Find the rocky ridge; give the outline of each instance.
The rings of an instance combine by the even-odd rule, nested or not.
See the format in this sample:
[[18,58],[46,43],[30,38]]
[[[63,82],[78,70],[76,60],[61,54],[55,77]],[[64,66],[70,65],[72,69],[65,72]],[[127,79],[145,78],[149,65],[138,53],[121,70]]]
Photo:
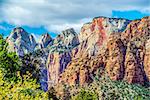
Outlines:
[[77,33],[73,30],[75,29],[69,28],[71,29],[68,29],[64,31],[62,31],[62,33],[56,37],[55,41],[54,39],[54,44],[48,49],[50,50],[49,53],[48,59],[47,61],[47,65],[49,74],[49,78],[48,78],[50,82],[50,84],[53,83],[55,84],[58,83],[58,79],[60,74],[66,69],[66,67],[71,60],[72,58],[72,54],[71,50],[79,44],[79,39],[78,41]]
[[51,46],[53,44],[53,40],[49,34],[47,33],[46,33],[42,35],[40,40],[39,41],[38,45],[39,43],[39,49],[46,48],[47,46]]
[[10,34],[11,35],[7,38],[6,42],[7,40],[8,46],[8,50],[11,52],[18,52],[16,53],[20,56],[22,56],[26,53],[35,51],[34,50],[34,49],[36,46],[37,45],[33,36],[28,34],[24,29],[20,27],[15,27],[17,28],[14,28]]
[[[130,22],[127,26],[128,27],[121,32],[116,32],[110,33],[110,34],[107,38],[107,42],[103,49],[99,48],[99,52],[97,55],[93,56],[84,56],[86,57],[80,56],[78,57],[73,60],[68,64],[66,69],[60,76],[60,82],[65,82],[71,85],[79,84],[82,85],[89,82],[93,81],[93,77],[97,74],[98,69],[103,69],[112,80],[124,80],[128,82],[129,83],[138,83],[143,85],[149,83],[149,68],[150,70],[149,63],[149,49],[150,23],[150,17],[144,17],[144,18]],[[93,32],[94,35],[97,32]],[[98,43],[102,44],[102,41]],[[89,30],[89,28],[86,29]]]

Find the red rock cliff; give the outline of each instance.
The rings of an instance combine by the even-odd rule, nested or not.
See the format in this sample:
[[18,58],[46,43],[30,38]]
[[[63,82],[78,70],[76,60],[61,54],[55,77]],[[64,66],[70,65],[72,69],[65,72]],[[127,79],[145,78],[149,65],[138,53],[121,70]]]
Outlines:
[[[123,32],[118,30],[119,31],[115,31],[109,32],[111,31],[105,28],[110,26],[106,24],[106,26],[102,26],[102,22],[105,18],[101,18],[97,20],[96,19],[91,23],[84,25],[87,27],[83,27],[81,31],[80,35],[83,35],[80,38],[80,43],[82,40],[82,43],[78,46],[79,54],[81,55],[76,56],[68,65],[65,70],[60,76],[60,82],[64,81],[71,85],[78,84],[84,85],[83,84],[91,82],[93,77],[98,73],[99,69],[103,69],[112,80],[124,80],[128,82],[129,83],[136,83],[144,85],[146,83],[150,81],[150,45],[150,17],[144,17],[144,18],[137,20],[132,21]],[[92,50],[96,50],[91,47],[94,45],[90,45],[94,42],[98,46],[98,51],[97,55],[93,56],[85,56],[85,51]],[[88,48],[88,45],[90,49],[86,49]],[[115,28],[110,29],[114,29],[115,30]],[[91,38],[90,40],[88,39]],[[102,45],[104,46],[99,46]]]

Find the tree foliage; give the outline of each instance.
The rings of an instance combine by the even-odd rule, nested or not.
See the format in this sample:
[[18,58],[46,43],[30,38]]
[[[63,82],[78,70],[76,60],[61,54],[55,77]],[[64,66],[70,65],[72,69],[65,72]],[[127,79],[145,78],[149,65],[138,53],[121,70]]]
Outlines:
[[98,100],[98,97],[96,93],[95,92],[91,92],[90,90],[81,89],[81,90],[77,95],[72,97],[72,100]]
[[41,99],[48,100],[48,94],[39,89],[40,87],[39,83],[38,85],[36,81],[37,80],[34,80],[30,78],[31,76],[31,75],[29,72],[28,74],[23,76],[24,77],[24,81],[22,83],[21,79],[22,81],[22,78],[18,72],[18,78],[16,82],[10,81],[12,82],[7,82],[3,80],[2,70],[1,72],[0,70],[0,100],[10,100],[8,99],[15,100],[37,100]]
[[37,81],[38,79],[38,69],[37,65],[39,65],[39,62],[33,61],[34,57],[31,56],[33,55],[28,54],[24,56],[24,57],[20,59],[16,54],[17,53],[9,52],[8,53],[7,47],[8,45],[2,35],[0,35],[0,100],[47,100],[52,99],[52,100],[56,99],[55,93],[51,90],[47,92],[44,92],[44,91],[40,89],[40,85]]
[[35,58],[34,55],[30,53],[29,54],[25,54],[21,59],[22,63],[21,68],[20,66],[21,75],[25,75],[27,71],[28,72],[32,74],[31,78],[33,78],[37,80],[39,80],[39,72],[40,68],[39,70],[40,62],[41,61],[36,60],[36,56]]
[[7,45],[8,45],[2,35],[0,35],[0,68],[2,71],[4,79],[9,81],[11,80],[16,81],[17,79],[17,71],[19,71],[20,67],[20,63],[21,63],[18,56],[16,54],[11,52],[10,54],[7,49]]

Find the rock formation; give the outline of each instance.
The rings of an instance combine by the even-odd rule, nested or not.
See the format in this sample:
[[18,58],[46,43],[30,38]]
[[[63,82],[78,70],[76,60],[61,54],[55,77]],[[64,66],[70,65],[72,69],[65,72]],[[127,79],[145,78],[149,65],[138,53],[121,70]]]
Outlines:
[[49,45],[50,47],[53,43],[53,40],[47,32],[45,35],[44,33],[39,41],[39,47],[40,49],[45,48]]
[[[49,86],[63,82],[73,85],[78,84],[83,85],[92,82],[97,76],[100,77],[105,74],[112,80],[123,80],[129,83],[137,83],[143,85],[149,83],[150,79],[150,17],[145,17],[141,19],[131,21],[126,19],[101,17],[95,17],[92,22],[87,23],[83,25],[79,34],[76,33],[73,28],[65,30],[54,39],[53,39],[47,34],[43,35],[40,40],[37,44],[33,36],[28,34],[23,28],[19,27],[15,28],[7,39],[8,45],[9,43],[8,49],[9,51],[16,52],[21,56],[22,56],[26,53],[32,52],[36,53],[37,51],[40,54],[37,59],[41,61],[40,68],[41,66],[41,74],[43,73],[44,77],[40,77],[44,85],[48,81]],[[34,49],[38,46],[38,49]]]
[[125,61],[125,73],[124,80],[125,80],[130,83],[138,83],[143,84],[148,81],[147,78],[148,74],[149,76],[149,72],[145,73],[144,68],[145,66],[148,71],[150,69],[148,68],[146,62],[144,65],[144,56],[146,57],[145,59],[147,59],[147,56],[144,54],[147,54],[148,53],[144,50],[148,49],[146,45],[145,47],[145,42],[147,45],[148,37],[150,36],[150,32],[149,28],[150,24],[150,17],[146,17],[140,20],[137,20],[133,21],[129,24],[127,28],[123,33],[121,37],[124,40],[122,40],[126,46],[127,47]]
[[120,36],[116,36],[114,37],[108,41],[107,45],[108,55],[107,62],[105,68],[108,75],[109,77],[110,75],[110,79],[115,80],[119,80],[123,79],[124,72],[124,68],[125,54],[126,50],[125,52],[126,49],[122,41],[120,40],[122,39],[117,38]]
[[[109,37],[111,33],[120,32],[124,31],[127,25],[129,24],[130,20],[125,19],[113,18],[101,17],[98,17],[94,18],[92,22],[85,24],[83,26],[79,35],[79,40],[81,44],[79,48],[80,50],[79,49],[80,54],[92,56],[97,55],[100,50],[101,48],[102,50],[103,46],[105,46]],[[82,55],[78,55],[80,56]]]
[[50,50],[49,53],[48,60],[47,64],[49,73],[49,79],[50,83],[58,83],[58,79],[60,74],[64,71],[66,67],[71,60],[71,55],[72,55],[71,51],[74,47],[78,45],[79,43],[77,35],[77,33],[71,28],[72,29],[68,29],[64,31],[62,31],[62,34],[58,35],[54,41],[54,44],[48,49]]
[[11,35],[7,38],[8,46],[8,51],[12,52],[16,52],[22,59],[26,53],[27,54],[31,53],[30,55],[32,59],[35,59],[31,62],[38,62],[36,61],[40,62],[39,65],[35,65],[40,69],[40,75],[39,73],[40,77],[39,75],[41,87],[45,92],[47,89],[47,74],[46,63],[49,51],[46,47],[51,46],[53,41],[53,40],[48,33],[42,35],[42,36],[39,42],[36,43],[35,39],[33,35],[31,35],[24,30],[24,29],[20,27],[16,27],[10,34]]
[[[71,85],[79,84],[82,85],[91,82],[93,79],[98,70],[103,69],[112,80],[124,80],[128,82],[129,83],[135,83],[142,84],[142,85],[146,84],[150,81],[149,78],[150,73],[149,60],[149,50],[150,22],[150,17],[145,17],[143,18],[138,20],[134,20],[128,24],[126,28],[124,27],[127,25],[123,25],[123,29],[114,29],[115,31],[109,32],[114,28],[110,28],[106,29],[105,27],[101,28],[101,21],[105,19],[106,18],[98,18],[94,19],[94,23],[100,23],[95,25],[97,26],[93,28],[85,24],[86,28],[83,27],[81,31],[86,34],[82,34],[83,39],[79,36],[80,41],[82,41],[78,47],[78,50],[85,49],[81,52],[80,56],[76,56],[68,65],[65,70],[60,76],[60,81],[58,82],[65,82]],[[87,46],[92,47],[93,46],[89,43],[93,43],[94,42],[100,46],[97,55],[91,56],[81,56],[85,51],[86,50]],[[97,40],[98,35],[95,36],[93,35],[98,33],[101,35],[98,41]],[[93,42],[92,40],[89,42],[87,42],[90,36],[91,35],[93,38]],[[91,30],[96,30],[89,35],[87,34],[89,34]],[[82,44],[85,39],[86,43]],[[109,24],[105,26],[109,27]],[[98,21],[95,19],[99,19]],[[88,23],[89,25],[92,23]]]
[[150,81],[150,37],[149,36],[146,42],[145,41],[145,46],[146,50],[145,48],[146,52],[145,50],[144,61],[144,69],[147,76],[146,76],[149,81]]
[[14,30],[9,34],[11,35],[7,38],[8,46],[9,44],[8,49],[10,52],[18,52],[16,53],[20,56],[22,56],[26,53],[28,53],[33,52],[36,45],[36,44],[35,40],[33,36],[28,34],[24,29],[20,27],[18,27],[14,28]]

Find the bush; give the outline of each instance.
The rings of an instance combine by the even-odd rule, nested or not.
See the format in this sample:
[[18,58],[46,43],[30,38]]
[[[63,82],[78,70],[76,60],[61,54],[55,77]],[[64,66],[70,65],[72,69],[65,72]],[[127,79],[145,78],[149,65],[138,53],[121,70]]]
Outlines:
[[77,95],[72,97],[72,100],[98,100],[98,97],[96,93],[94,92],[88,91],[90,90],[81,89],[81,90]]
[[143,100],[150,100],[150,89],[148,88],[146,88],[140,85],[134,84],[128,84],[127,82],[121,81],[114,81],[110,80],[107,76],[104,76],[102,77],[98,80],[96,80],[91,84],[85,87],[91,91],[97,91],[95,92],[99,94],[98,95],[99,99],[110,100],[135,100],[133,99],[140,100],[138,99]]
[[48,99],[48,94],[45,92],[39,89],[40,85],[36,83],[36,80],[30,79],[31,75],[29,74],[22,77],[24,77],[24,81],[22,83],[21,79],[23,79],[19,76],[19,72],[18,74],[18,78],[17,82],[12,82],[14,81],[7,82],[3,80],[3,75],[1,69],[0,71],[0,100],[6,99],[9,100],[7,99],[18,100],[34,100],[32,99],[36,100],[43,99],[45,100]]

